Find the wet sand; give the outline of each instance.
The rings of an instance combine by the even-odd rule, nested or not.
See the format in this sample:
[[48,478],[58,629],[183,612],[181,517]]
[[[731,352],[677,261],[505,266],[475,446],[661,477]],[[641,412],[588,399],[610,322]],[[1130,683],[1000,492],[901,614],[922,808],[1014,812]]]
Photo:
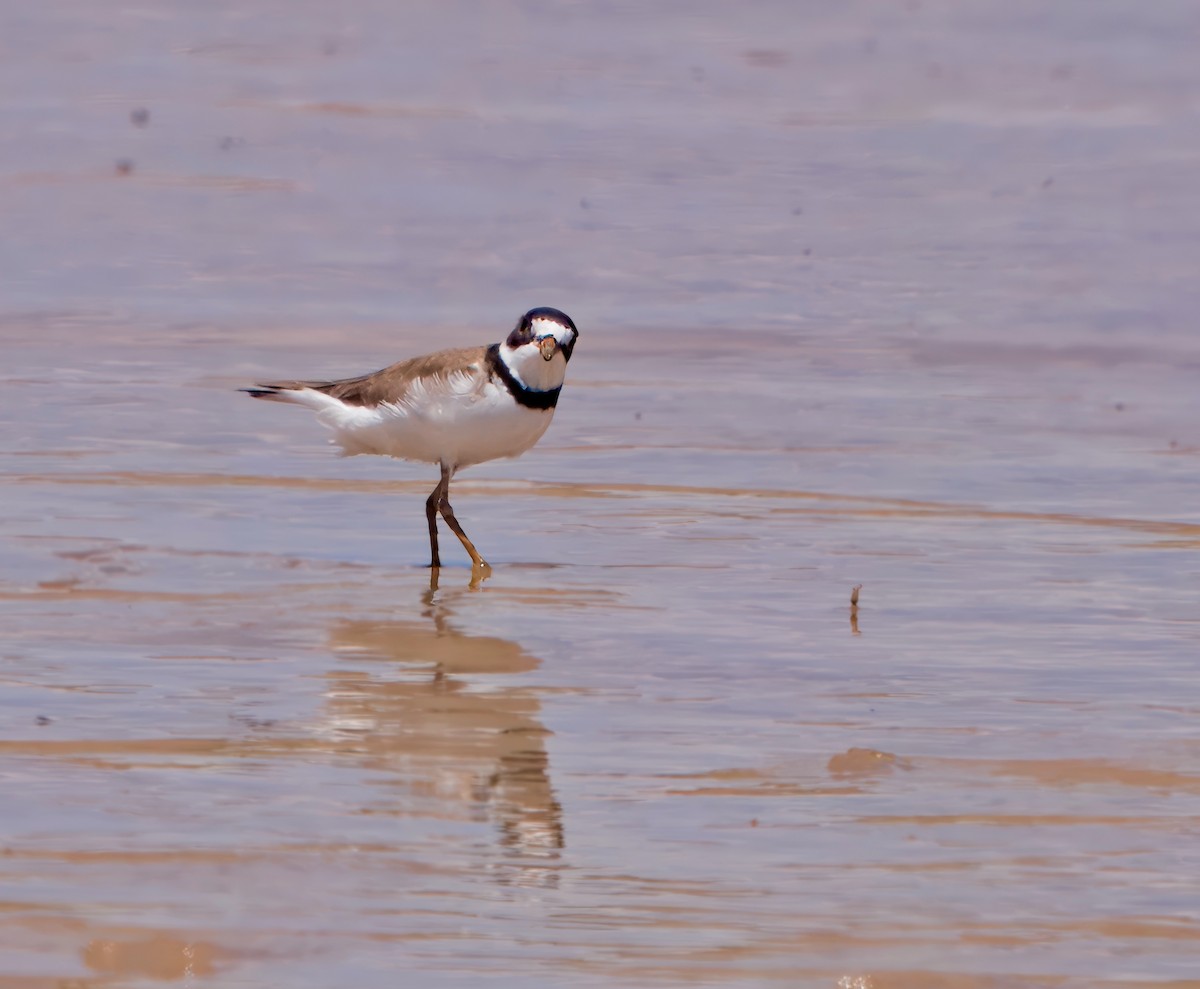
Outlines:
[[[3,32],[4,72],[27,94],[7,102],[0,200],[7,217],[0,449],[0,989],[82,986],[463,986],[808,986],[844,989],[1200,986],[1199,585],[1200,340],[1195,331],[1200,94],[1187,4],[1030,7],[855,4],[802,19],[783,6],[630,16],[636,37],[580,7],[420,8],[407,18],[365,3],[326,9],[149,13],[79,4],[33,12]],[[372,458],[337,459],[305,411],[254,403],[233,390],[263,376],[357,373],[438,346],[487,342],[532,304],[561,305],[583,331],[555,425],[531,454],[462,474],[454,505],[495,573],[478,587],[456,545],[432,587],[422,518],[431,470]],[[452,53],[427,44],[460,26]]]

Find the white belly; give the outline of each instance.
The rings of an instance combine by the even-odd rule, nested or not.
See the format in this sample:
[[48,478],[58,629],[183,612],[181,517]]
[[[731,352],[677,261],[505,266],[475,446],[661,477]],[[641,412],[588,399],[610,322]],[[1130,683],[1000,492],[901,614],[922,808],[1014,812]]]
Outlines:
[[401,403],[370,408],[343,406],[323,409],[318,415],[322,422],[334,430],[334,442],[341,446],[343,455],[375,454],[422,462],[444,463],[456,469],[498,458],[514,457],[529,449],[541,438],[551,422],[554,409],[536,410],[519,405],[500,382],[470,383],[464,380],[446,383],[451,387],[416,391]]

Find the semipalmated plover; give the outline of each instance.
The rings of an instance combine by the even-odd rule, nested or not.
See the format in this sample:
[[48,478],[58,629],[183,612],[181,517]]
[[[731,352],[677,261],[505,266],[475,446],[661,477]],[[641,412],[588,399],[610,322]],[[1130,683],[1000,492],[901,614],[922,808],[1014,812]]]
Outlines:
[[452,349],[406,360],[370,374],[336,381],[278,381],[242,389],[253,397],[305,406],[316,411],[318,420],[331,429],[343,456],[374,454],[441,465],[441,478],[426,502],[432,568],[440,567],[436,518],[439,512],[467,551],[475,568],[488,567],[457,520],[448,499],[449,482],[459,469],[494,459],[518,456],[538,442],[552,420],[578,331],[570,317],[555,308],[541,307],[525,312],[504,342],[484,347]]

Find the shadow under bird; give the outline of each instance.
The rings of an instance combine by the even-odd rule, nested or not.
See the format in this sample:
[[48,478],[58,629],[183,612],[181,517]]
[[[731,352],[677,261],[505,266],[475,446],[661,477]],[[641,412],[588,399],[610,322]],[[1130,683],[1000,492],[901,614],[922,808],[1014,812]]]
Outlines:
[[319,421],[332,430],[342,456],[373,454],[440,465],[441,478],[426,502],[432,568],[441,567],[436,517],[439,513],[470,555],[474,569],[488,567],[456,518],[448,497],[450,481],[459,469],[494,459],[516,457],[533,446],[543,435],[552,419],[579,331],[569,316],[557,309],[542,306],[526,312],[503,342],[481,347],[451,349],[402,361],[368,375],[331,381],[283,381],[263,383],[243,390],[255,398],[304,406],[315,411]]

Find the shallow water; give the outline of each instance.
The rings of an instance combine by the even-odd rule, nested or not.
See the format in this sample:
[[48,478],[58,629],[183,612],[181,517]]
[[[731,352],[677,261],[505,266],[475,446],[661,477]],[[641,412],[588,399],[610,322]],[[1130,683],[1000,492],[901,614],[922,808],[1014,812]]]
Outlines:
[[[771,985],[861,989],[1200,986],[1200,687],[1198,680],[1200,338],[1196,338],[1198,96],[1190,5],[1025,5],[853,4],[804,15],[764,3],[735,23],[717,8],[602,16],[588,7],[392,8],[355,3],[325,7],[141,11],[84,4],[9,15],[0,67],[25,95],[7,102],[0,198],[9,219],[0,398],[0,782],[0,986],[389,986],[406,973],[425,986]],[[486,343],[532,304],[562,305],[583,330],[555,425],[531,454],[464,473],[454,486],[455,509],[495,571],[477,587],[456,545],[432,588],[422,518],[429,468],[334,455],[305,411],[251,402],[233,390],[263,376],[356,373],[438,345]]]

